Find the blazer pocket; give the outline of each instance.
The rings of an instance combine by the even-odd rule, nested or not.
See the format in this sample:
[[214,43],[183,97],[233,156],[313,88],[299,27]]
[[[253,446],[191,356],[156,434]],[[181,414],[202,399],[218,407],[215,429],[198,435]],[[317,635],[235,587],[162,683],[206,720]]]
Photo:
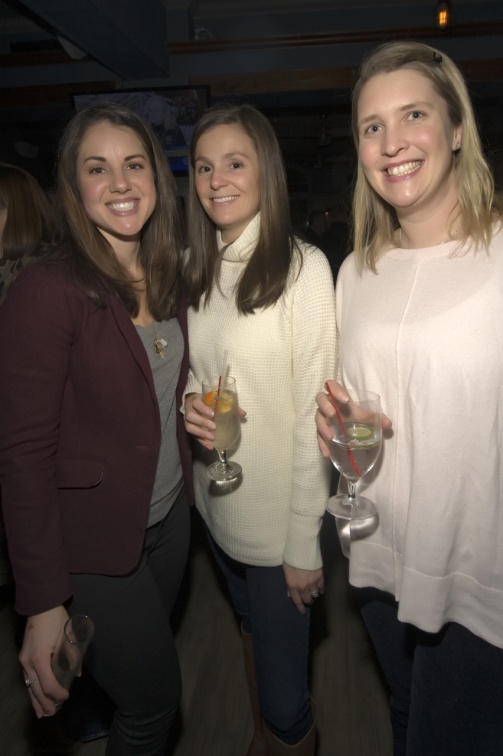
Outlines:
[[100,459],[84,458],[60,458],[56,460],[56,477],[57,487],[62,489],[75,488],[91,488],[100,484],[104,474],[104,460]]

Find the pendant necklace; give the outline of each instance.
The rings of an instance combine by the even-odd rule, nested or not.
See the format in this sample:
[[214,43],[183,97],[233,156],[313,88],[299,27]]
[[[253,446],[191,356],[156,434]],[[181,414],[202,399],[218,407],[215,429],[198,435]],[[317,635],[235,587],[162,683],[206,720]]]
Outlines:
[[165,349],[168,343],[166,339],[158,337],[156,330],[156,325],[154,320],[154,333],[155,331],[154,346],[155,350],[161,359],[165,359],[166,355],[165,353]]

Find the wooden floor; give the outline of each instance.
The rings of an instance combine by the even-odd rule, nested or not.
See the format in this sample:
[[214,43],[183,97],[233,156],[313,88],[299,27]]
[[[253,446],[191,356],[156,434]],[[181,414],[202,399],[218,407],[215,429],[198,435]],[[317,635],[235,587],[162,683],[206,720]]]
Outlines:
[[[251,722],[238,624],[214,572],[197,517],[194,522],[192,554],[175,619],[176,636],[184,684],[180,721],[169,756],[245,756],[251,733]],[[322,530],[322,546],[325,560],[326,590],[324,597],[316,601],[312,616],[312,654],[311,689],[317,710],[318,745],[317,756],[392,756],[387,695],[371,646],[347,587],[347,564],[338,547],[333,519],[328,515]],[[36,720],[30,709],[19,666],[14,638],[15,621],[13,609],[9,606],[0,612],[0,755],[5,756],[31,756],[42,753],[54,756],[58,753],[52,719]],[[106,738],[90,743],[79,745],[74,752],[78,756],[105,756]]]

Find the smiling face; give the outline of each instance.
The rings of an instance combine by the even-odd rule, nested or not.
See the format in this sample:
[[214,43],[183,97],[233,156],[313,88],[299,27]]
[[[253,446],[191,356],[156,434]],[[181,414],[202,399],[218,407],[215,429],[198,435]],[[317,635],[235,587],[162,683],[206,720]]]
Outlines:
[[197,143],[195,151],[195,188],[200,201],[205,211],[221,232],[223,241],[230,244],[238,238],[260,209],[260,180],[258,155],[252,140],[238,125],[230,124],[216,126],[203,133]]
[[144,146],[135,132],[130,128],[116,126],[106,120],[88,128],[81,143],[77,160],[77,177],[79,190],[86,213],[117,253],[124,246],[139,246],[142,229],[154,210],[156,203],[156,190],[153,171]]
[[381,197],[396,209],[399,220],[430,221],[436,216],[448,217],[457,200],[456,181],[453,154],[461,142],[462,127],[451,123],[445,101],[438,93],[429,79],[415,70],[401,69],[393,72],[375,75],[363,87],[358,102],[358,154],[365,174],[370,184]]

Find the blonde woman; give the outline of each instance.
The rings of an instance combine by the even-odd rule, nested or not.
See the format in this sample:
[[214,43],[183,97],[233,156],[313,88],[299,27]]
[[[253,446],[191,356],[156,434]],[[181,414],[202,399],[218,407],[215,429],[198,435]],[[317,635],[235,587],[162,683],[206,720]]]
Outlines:
[[[354,199],[355,250],[341,268],[337,284],[337,320],[340,342],[338,382],[330,382],[333,393],[347,401],[346,389],[363,385],[381,395],[388,437],[379,463],[361,484],[378,506],[380,523],[376,533],[351,543],[350,580],[390,687],[395,756],[484,756],[503,753],[503,547],[502,487],[503,475],[503,236],[500,201],[494,196],[492,175],[484,159],[466,86],[456,65],[443,52],[415,42],[396,42],[383,45],[365,62],[353,95],[353,127],[358,156],[358,174]],[[331,434],[325,420],[336,414],[326,394],[319,394],[318,424],[321,450],[326,457]]]

